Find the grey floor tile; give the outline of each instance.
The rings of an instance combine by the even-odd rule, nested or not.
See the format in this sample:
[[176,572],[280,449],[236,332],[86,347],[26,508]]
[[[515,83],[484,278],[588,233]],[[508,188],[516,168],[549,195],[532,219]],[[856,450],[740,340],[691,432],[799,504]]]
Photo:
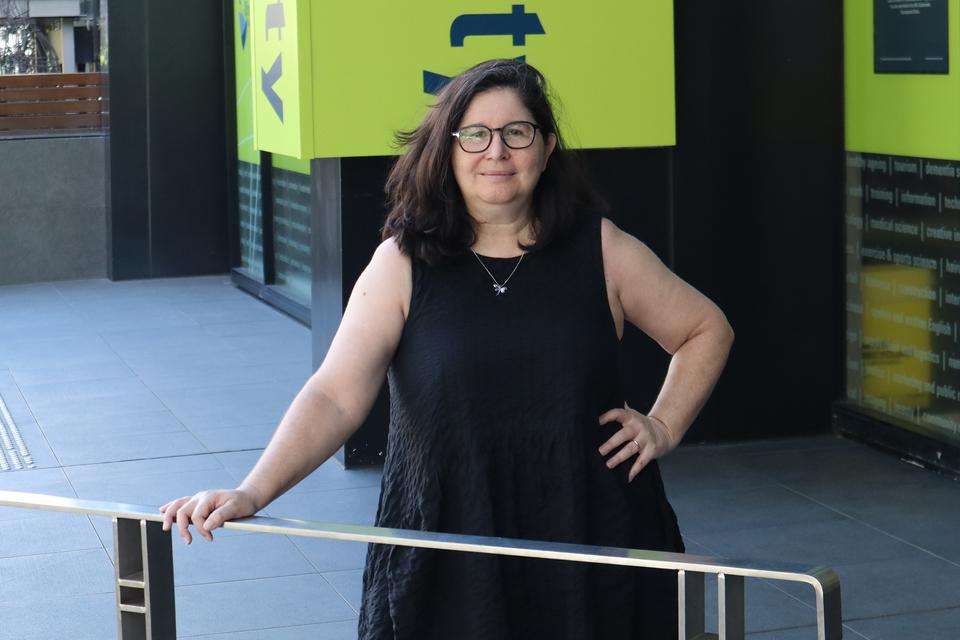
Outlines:
[[90,380],[43,382],[27,384],[19,381],[19,386],[21,393],[30,406],[35,409],[40,409],[68,402],[81,401],[88,401],[96,399],[143,394],[150,394],[149,389],[139,380],[133,377],[131,372],[127,369],[127,376],[120,378],[94,379]]
[[46,554],[89,549],[101,549],[101,543],[88,517],[83,515],[24,510],[22,518],[0,520],[0,558]]
[[315,573],[314,569],[289,539],[284,536],[269,534],[258,534],[221,536],[224,530],[214,531],[214,539],[211,543],[196,535],[192,544],[186,545],[174,541],[175,581],[178,586],[240,580],[244,580]]
[[203,330],[210,335],[220,337],[249,336],[267,334],[279,338],[290,336],[297,337],[310,334],[310,330],[306,327],[288,317],[282,317],[271,320],[244,322],[232,322],[204,325]]
[[9,370],[0,365],[0,396],[15,423],[26,422],[35,422],[35,417],[21,392],[19,387]]
[[293,542],[309,560],[312,566],[319,572],[353,570],[364,568],[368,544],[364,543],[301,537],[290,537]]
[[68,400],[35,408],[31,407],[37,421],[44,425],[55,425],[73,421],[80,417],[88,419],[108,419],[113,417],[152,411],[163,411],[165,408],[162,402],[149,390],[145,390],[127,395],[100,397],[78,400]]
[[677,514],[681,530],[690,533],[696,538],[706,532],[734,531],[815,521],[836,520],[842,516],[810,500],[796,494],[783,487],[769,485],[756,488],[739,490],[686,492],[671,495],[671,502]]
[[117,359],[112,361],[93,364],[81,363],[70,365],[58,365],[38,367],[12,367],[11,371],[17,383],[23,387],[36,384],[60,384],[95,380],[116,379],[125,379],[134,377],[132,370]]
[[26,556],[0,558],[0,603],[17,603],[35,599],[37,594],[45,594],[48,599],[114,591],[114,569],[103,548]]
[[77,415],[72,419],[48,421],[42,424],[43,433],[53,441],[58,436],[64,437],[73,435],[96,434],[103,436],[122,435],[144,435],[164,433],[186,432],[186,428],[168,410],[157,410],[131,413],[92,419]]
[[251,385],[234,385],[208,388],[156,391],[166,406],[190,429],[218,428],[262,424],[271,422],[278,423],[302,385],[296,382],[273,382]]
[[175,305],[176,309],[201,324],[231,323],[244,322],[275,321],[284,317],[282,313],[252,298],[239,298],[215,305],[210,305],[204,301],[180,303]]
[[[937,558],[923,557],[833,566],[840,579],[843,598],[844,619],[856,627],[856,620],[894,614],[960,607],[960,567]],[[798,585],[788,585],[784,588],[811,605],[813,601],[808,589]]]
[[[176,465],[171,465],[170,471],[162,473],[134,473],[124,476],[110,476],[98,477],[94,474],[84,473],[78,475],[75,468],[67,468],[66,471],[80,498],[118,502],[137,505],[159,506],[171,500],[205,490],[219,488],[233,488],[236,484],[231,476],[223,469],[177,470]],[[180,458],[168,458],[173,462]]]
[[276,428],[276,423],[267,423],[260,425],[254,425],[209,429],[195,429],[193,433],[200,442],[211,452],[227,452],[240,450],[261,449],[266,447]]
[[867,635],[873,640],[898,640],[912,638],[921,638],[925,640],[956,640],[960,635],[960,608],[953,608],[945,610],[932,611],[859,620],[852,623],[857,630]]
[[955,543],[956,532],[960,529],[960,510],[953,505],[960,506],[960,482],[929,473],[916,481],[881,486],[847,484],[829,486],[808,483],[795,486],[795,490],[823,502],[860,521],[955,562],[960,562],[960,546]]
[[703,446],[730,455],[758,453],[774,453],[780,451],[809,451],[823,449],[861,448],[862,444],[839,435],[831,434],[791,437],[778,437],[708,445]]
[[185,326],[161,327],[150,329],[132,329],[116,331],[105,331],[100,334],[104,341],[117,353],[123,357],[130,354],[161,351],[170,348],[203,348],[213,345],[222,347],[226,346],[218,337],[206,332],[202,326],[195,324]]
[[196,321],[177,309],[163,304],[151,303],[133,304],[118,308],[115,304],[105,308],[98,302],[85,305],[73,303],[73,307],[84,322],[101,332],[187,326],[195,325]]
[[374,523],[379,495],[379,486],[369,487],[336,489],[327,491],[293,492],[285,494],[269,505],[270,514],[274,516],[334,523],[370,525]]
[[850,519],[843,518],[834,520],[819,520],[751,529],[705,533],[700,536],[702,543],[724,557],[741,558],[826,566],[864,562],[877,562],[898,558],[918,558],[924,556],[923,552],[890,536]]
[[121,479],[129,477],[138,478],[154,475],[177,475],[187,472],[213,470],[224,470],[223,464],[213,455],[209,454],[173,457],[76,466],[64,471],[74,483],[94,480]]
[[[753,632],[812,624],[816,624],[816,615],[815,610],[766,582],[758,580],[748,580],[745,584],[745,603],[746,631]],[[716,579],[708,576],[706,594],[706,627],[708,632],[717,633],[717,602]]]
[[249,335],[233,336],[222,338],[224,342],[241,352],[246,360],[252,363],[296,362],[309,362],[312,357],[312,342],[310,334],[284,335],[279,339],[273,334],[255,334]]
[[15,603],[0,602],[0,640],[44,640],[59,639],[82,640],[100,640],[116,637],[115,594],[111,592],[68,597],[49,598],[42,593],[35,594],[33,598]]
[[178,634],[184,636],[197,635],[213,630],[228,633],[274,627],[294,626],[352,619],[356,616],[353,611],[319,574],[179,587],[176,593],[177,600]]
[[334,622],[319,624],[256,630],[226,634],[220,634],[193,636],[188,637],[197,640],[357,640],[358,624],[357,620],[345,620]]
[[[382,473],[380,467],[365,467],[354,469],[345,469],[332,457],[319,467],[312,473],[290,490],[290,493],[298,493],[342,489],[372,487],[379,487]],[[261,450],[241,451],[216,454],[225,467],[238,481],[243,479],[252,468],[261,455]]]
[[765,631],[751,632],[746,635],[752,640],[817,640],[818,636],[816,626],[806,626],[797,628],[781,628]]
[[826,449],[743,454],[735,457],[740,463],[777,482],[792,486],[797,483],[812,483],[821,482],[837,484],[846,483],[873,484],[895,484],[917,480],[929,472],[912,465],[903,463],[894,456],[863,446]]
[[63,471],[58,468],[47,468],[43,469],[15,471],[0,473],[0,490],[42,493],[68,497],[77,497],[74,490]]
[[680,448],[658,461],[663,478],[664,487],[670,497],[692,491],[701,491],[705,489],[741,489],[775,483],[749,467],[740,464],[729,455],[711,448],[698,446]]
[[85,435],[77,433],[64,434],[60,432],[51,433],[48,437],[50,445],[63,465],[78,465],[156,457],[192,455],[206,452],[206,448],[190,433],[184,430],[176,432],[127,434],[122,433],[94,434]]
[[222,344],[216,338],[210,338],[207,343],[200,345],[150,345],[149,347],[131,348],[118,352],[121,359],[135,370],[152,365],[168,363],[192,366],[209,363],[219,363],[232,365],[239,364],[243,362],[236,350],[228,346]]
[[11,341],[0,345],[0,366],[19,368],[89,365],[100,363],[115,363],[119,361],[118,357],[102,339],[95,335],[64,337],[45,339]]
[[353,608],[355,612],[359,613],[362,597],[362,570],[349,570],[351,571],[328,572],[321,574],[348,603]]
[[292,363],[256,364],[241,364],[243,358],[235,354],[231,356],[233,362],[189,363],[183,362],[164,367],[134,366],[137,370],[140,378],[150,388],[159,392],[175,390],[210,388],[246,384],[256,384],[295,380],[304,384],[312,372],[308,365]]

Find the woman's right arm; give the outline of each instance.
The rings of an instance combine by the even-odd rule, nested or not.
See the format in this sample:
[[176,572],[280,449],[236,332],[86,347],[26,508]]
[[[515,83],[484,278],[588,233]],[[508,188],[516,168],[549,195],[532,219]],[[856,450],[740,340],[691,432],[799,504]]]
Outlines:
[[212,540],[211,532],[225,521],[254,514],[308,475],[337,451],[366,418],[379,392],[403,330],[412,290],[411,259],[401,253],[395,241],[389,239],[381,243],[355,285],[335,336],[320,367],[306,383],[290,405],[267,447],[252,470],[236,489],[205,491],[169,502],[160,508],[164,515],[163,529],[168,531],[175,519],[185,542],[191,542],[189,524],[193,523],[204,538]]

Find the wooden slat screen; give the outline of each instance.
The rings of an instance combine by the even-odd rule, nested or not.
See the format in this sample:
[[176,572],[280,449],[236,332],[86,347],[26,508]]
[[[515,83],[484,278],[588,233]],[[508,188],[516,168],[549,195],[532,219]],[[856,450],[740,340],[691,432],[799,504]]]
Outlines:
[[109,106],[108,75],[101,73],[73,73],[69,74],[44,74],[0,75],[0,136],[33,132],[66,131],[99,131],[109,128]]

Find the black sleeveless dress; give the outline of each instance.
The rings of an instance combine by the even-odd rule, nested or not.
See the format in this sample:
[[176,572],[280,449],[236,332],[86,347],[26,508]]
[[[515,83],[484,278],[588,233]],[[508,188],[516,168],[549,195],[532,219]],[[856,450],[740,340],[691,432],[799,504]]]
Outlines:
[[[626,478],[631,461],[609,470],[597,448],[621,426],[597,424],[602,412],[625,405],[618,373],[619,343],[606,296],[598,215],[584,215],[571,235],[523,258],[503,295],[496,295],[490,278],[471,252],[440,268],[414,260],[412,296],[408,318],[388,375],[390,395],[389,435],[376,522],[377,526],[681,552],[684,548],[674,512],[666,500],[657,463],[651,463],[629,484]],[[359,640],[636,640],[676,638],[676,573],[535,559],[505,557],[372,544],[368,547],[359,624]],[[518,259],[483,258],[501,283]]]

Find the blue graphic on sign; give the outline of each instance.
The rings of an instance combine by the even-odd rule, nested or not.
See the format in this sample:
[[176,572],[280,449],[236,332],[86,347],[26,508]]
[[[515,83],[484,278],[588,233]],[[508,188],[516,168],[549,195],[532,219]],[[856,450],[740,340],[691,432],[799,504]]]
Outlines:
[[279,0],[266,6],[266,16],[265,20],[266,30],[266,38],[269,42],[270,36],[270,31],[275,28],[278,32],[278,39],[282,39],[282,30],[285,26],[285,18],[282,0]]
[[450,31],[450,40],[451,46],[462,47],[466,37],[471,36],[494,35],[513,35],[513,46],[522,46],[526,44],[526,35],[541,35],[546,33],[536,13],[525,13],[524,5],[515,3],[512,7],[512,12],[504,14],[466,14],[458,16],[452,23]]
[[[511,35],[513,46],[525,46],[527,35],[545,35],[545,30],[537,13],[526,13],[524,4],[514,4],[510,13],[472,14],[462,14],[453,20],[450,30],[450,42],[452,47],[462,47],[466,38],[472,36],[486,36]],[[423,70],[423,92],[430,94],[436,94],[450,81],[451,77],[429,71]],[[521,55],[516,60],[525,60],[525,56]]]
[[241,43],[242,48],[245,48],[247,36],[248,24],[247,18],[245,13],[241,12],[239,16],[240,31]]
[[283,123],[283,101],[273,88],[273,86],[282,75],[282,54],[278,54],[269,71],[265,71],[261,67],[261,88],[268,101],[279,118]]

